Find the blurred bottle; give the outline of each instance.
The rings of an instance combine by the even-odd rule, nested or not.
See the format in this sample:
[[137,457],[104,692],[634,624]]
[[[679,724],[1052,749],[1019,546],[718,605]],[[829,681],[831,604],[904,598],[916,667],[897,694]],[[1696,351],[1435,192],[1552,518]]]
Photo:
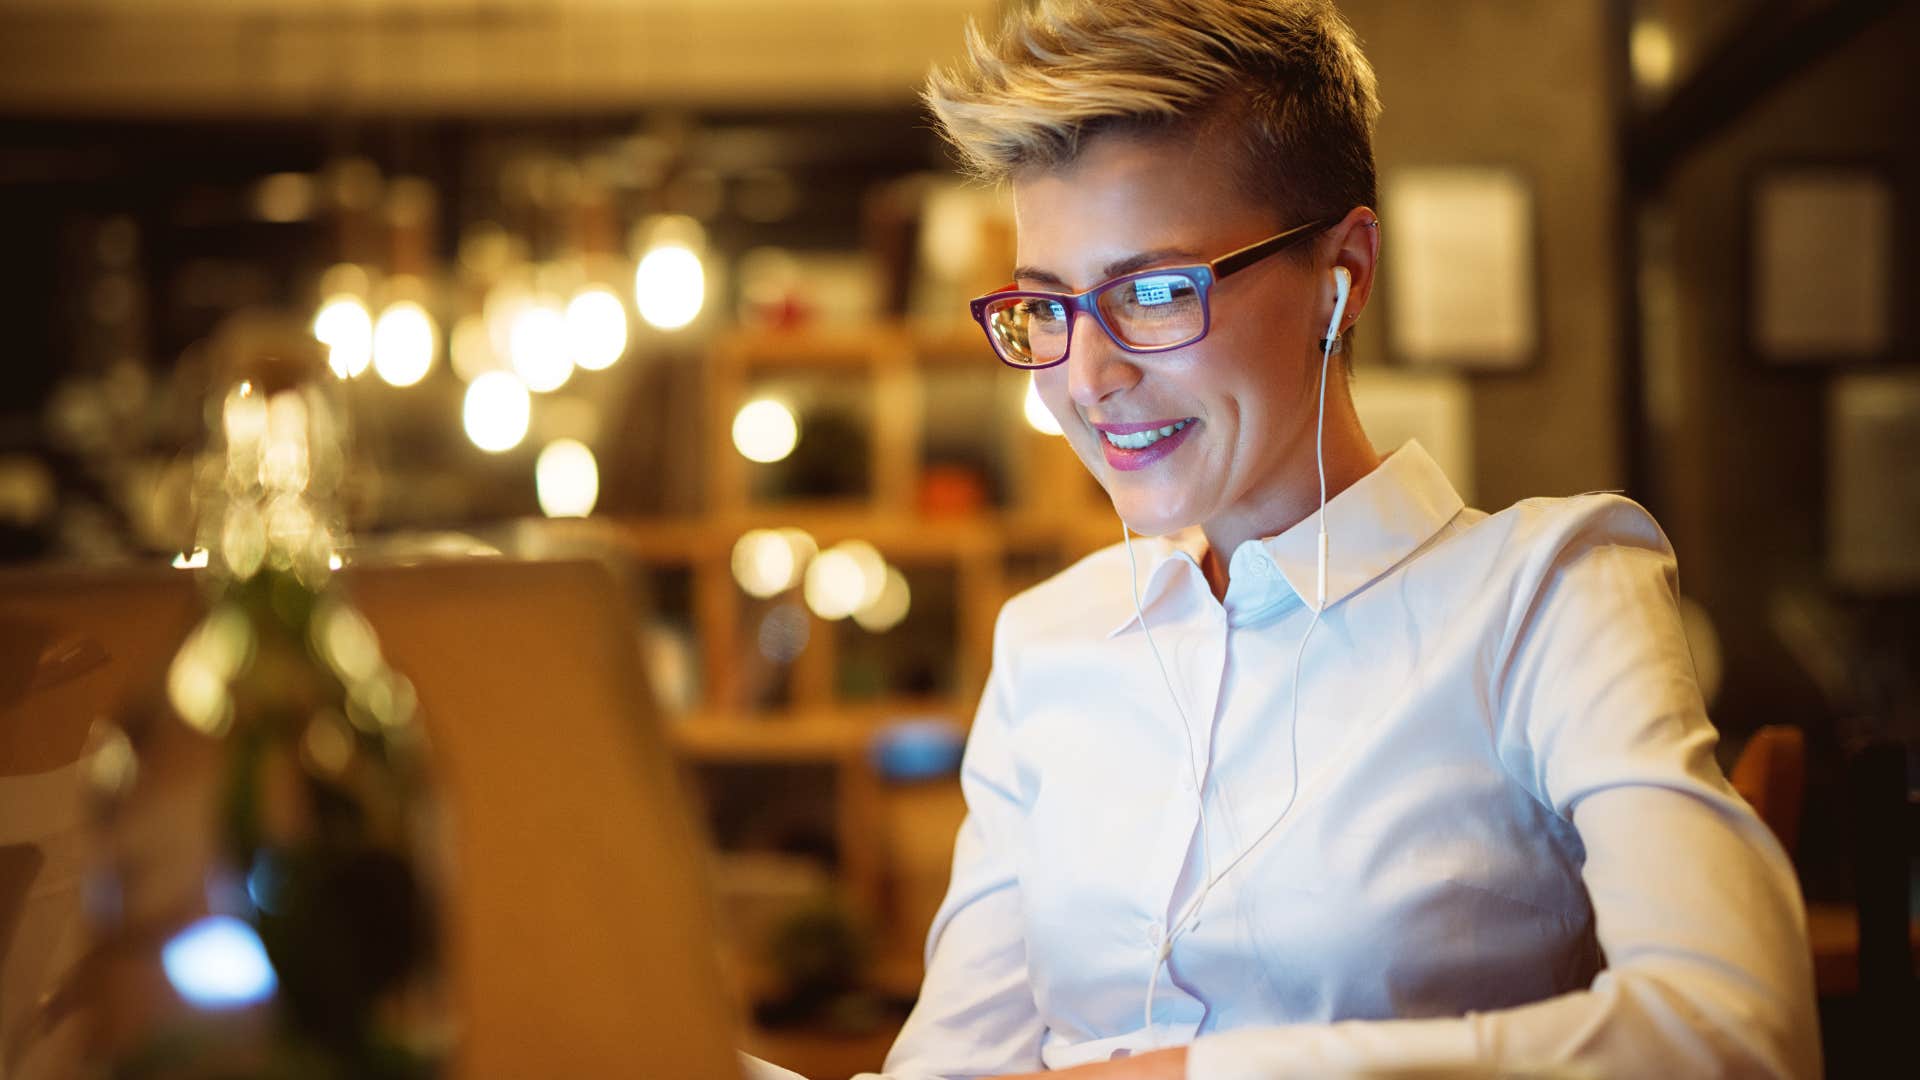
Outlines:
[[257,321],[232,325],[221,336],[229,374],[209,408],[210,446],[201,476],[198,540],[207,553],[208,612],[172,658],[163,693],[96,731],[88,773],[99,821],[99,852],[86,897],[95,943],[68,989],[82,1025],[88,1074],[122,1076],[418,1077],[437,1074],[447,1041],[438,934],[444,844],[407,680],[387,668],[372,630],[332,581],[342,534],[337,502],[345,468],[343,421],[321,351],[299,328]]

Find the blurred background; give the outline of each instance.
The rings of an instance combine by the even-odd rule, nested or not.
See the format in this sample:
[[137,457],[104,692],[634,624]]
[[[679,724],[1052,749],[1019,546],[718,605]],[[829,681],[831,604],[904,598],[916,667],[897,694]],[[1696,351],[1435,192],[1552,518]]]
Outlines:
[[[0,328],[0,561],[195,563],[191,490],[213,379],[208,342],[226,316],[256,307],[294,313],[325,343],[353,415],[355,476],[348,507],[360,554],[599,558],[630,591],[636,645],[706,815],[731,952],[774,1057],[819,1074],[876,1065],[919,978],[919,942],[942,891],[960,806],[953,774],[1002,600],[1113,540],[1114,518],[1016,374],[1000,367],[965,316],[964,299],[1004,283],[1013,255],[1004,194],[961,182],[914,96],[927,68],[956,54],[966,18],[997,19],[1008,0],[0,0]],[[1791,767],[1750,768],[1744,786],[1793,849],[1811,900],[1832,1055],[1880,978],[1911,981],[1914,742],[1920,723],[1920,325],[1913,316],[1920,221],[1920,4],[1890,0],[1352,0],[1342,3],[1379,75],[1384,282],[1358,338],[1356,397],[1378,447],[1418,436],[1475,506],[1617,488],[1651,508],[1676,546],[1691,640],[1730,770],[1759,730],[1785,730]]]

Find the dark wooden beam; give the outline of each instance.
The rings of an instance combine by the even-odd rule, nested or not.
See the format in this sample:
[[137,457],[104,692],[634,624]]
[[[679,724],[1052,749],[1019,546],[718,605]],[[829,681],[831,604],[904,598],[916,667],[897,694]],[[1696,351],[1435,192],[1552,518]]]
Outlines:
[[1902,0],[1767,0],[1681,83],[1663,103],[1650,113],[1628,123],[1626,172],[1632,202],[1653,193],[1687,154],[1733,122],[1758,100],[1901,6]]

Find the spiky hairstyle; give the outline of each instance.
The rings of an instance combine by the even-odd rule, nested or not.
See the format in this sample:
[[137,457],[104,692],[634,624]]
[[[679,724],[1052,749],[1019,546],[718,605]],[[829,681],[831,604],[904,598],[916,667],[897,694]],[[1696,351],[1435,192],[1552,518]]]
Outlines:
[[1043,0],[1017,9],[991,39],[969,25],[965,60],[930,76],[923,97],[969,172],[989,182],[1072,163],[1088,138],[1101,133],[1198,135],[1218,129],[1233,134],[1235,176],[1250,196],[1274,205],[1277,219],[1288,223],[1341,214],[1355,206],[1376,204],[1376,182],[1371,140],[1379,109],[1375,76],[1347,23],[1328,0],[1182,0],[1177,4],[1107,0]]

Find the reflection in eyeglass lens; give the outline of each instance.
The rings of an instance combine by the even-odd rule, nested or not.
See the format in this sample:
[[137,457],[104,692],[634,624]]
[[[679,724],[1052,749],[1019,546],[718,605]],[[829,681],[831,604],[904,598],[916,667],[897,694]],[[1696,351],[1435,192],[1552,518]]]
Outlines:
[[1137,278],[1117,283],[1099,295],[1098,301],[1103,315],[1116,334],[1129,345],[1148,347],[1165,347],[1180,344],[1199,335],[1204,330],[1205,314],[1197,282],[1185,274],[1164,274]]
[[1011,361],[1024,364],[1047,363],[1064,355],[1070,325],[1064,305],[1057,302],[1038,298],[1024,297],[1006,300],[990,309],[989,323],[1000,351]]

